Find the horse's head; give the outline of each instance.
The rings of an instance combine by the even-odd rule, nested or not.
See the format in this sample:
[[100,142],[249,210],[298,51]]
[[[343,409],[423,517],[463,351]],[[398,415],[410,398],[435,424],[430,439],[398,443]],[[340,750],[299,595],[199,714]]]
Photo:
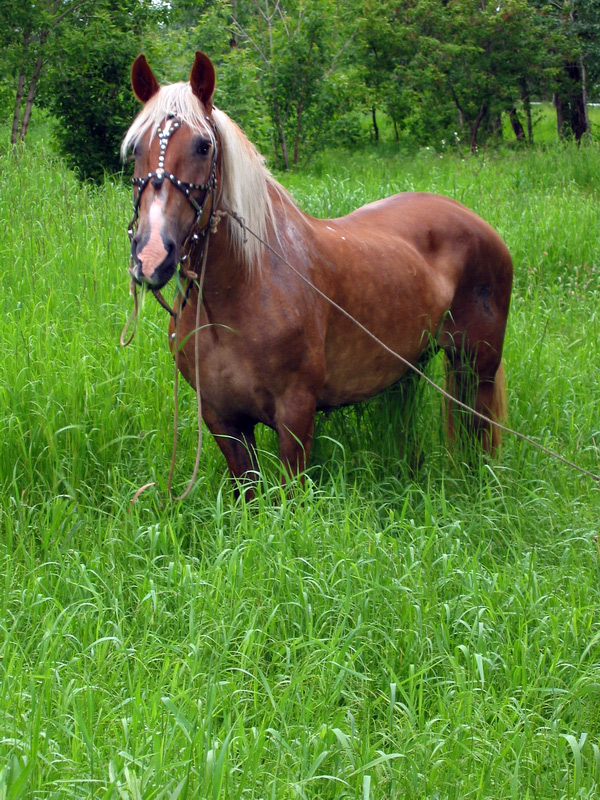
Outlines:
[[132,67],[132,85],[135,95],[144,105],[124,140],[123,149],[132,148],[135,160],[134,183],[134,216],[130,229],[132,263],[130,271],[135,281],[158,290],[169,281],[178,265],[190,236],[196,235],[208,226],[216,191],[217,149],[216,130],[211,118],[215,73],[210,58],[197,51],[189,83],[160,87],[144,56],[138,56]]

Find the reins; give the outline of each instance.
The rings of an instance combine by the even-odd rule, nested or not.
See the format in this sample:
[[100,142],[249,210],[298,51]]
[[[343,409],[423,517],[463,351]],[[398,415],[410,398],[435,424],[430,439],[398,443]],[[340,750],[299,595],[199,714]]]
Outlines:
[[206,268],[210,230],[209,228],[205,234],[203,245],[202,261],[200,274],[198,282],[198,296],[196,304],[196,311],[194,332],[195,372],[195,381],[197,404],[198,437],[195,462],[192,475],[184,492],[179,497],[172,497],[172,484],[176,461],[178,437],[179,407],[178,398],[179,372],[179,322],[192,279],[191,279],[185,294],[182,298],[180,308],[175,317],[175,327],[173,347],[174,351],[174,426],[172,456],[167,486],[169,495],[176,501],[181,501],[187,498],[193,487],[198,473],[203,444],[202,411],[202,403],[200,387],[199,345],[200,318],[202,303],[202,293]]
[[[171,136],[182,124],[174,115],[168,118],[171,123],[164,129],[159,125],[156,131],[160,142],[158,168],[142,178],[133,178],[132,183],[138,190],[134,203],[134,213],[128,228],[129,239],[133,239],[136,230],[142,193],[150,181],[158,189],[166,178],[183,193],[195,212],[195,219],[182,247],[182,255],[179,262],[179,283],[187,282],[185,289],[181,291],[172,308],[157,289],[151,290],[158,303],[167,311],[174,320],[173,348],[174,360],[174,430],[171,464],[167,484],[168,495],[176,501],[183,501],[192,490],[199,468],[203,442],[201,393],[200,389],[199,358],[195,357],[195,382],[197,401],[198,439],[195,463],[192,475],[186,488],[180,496],[174,497],[171,492],[177,452],[179,414],[178,392],[179,384],[179,323],[182,312],[188,300],[193,283],[197,281],[198,295],[194,336],[195,354],[199,352],[200,315],[202,304],[202,292],[206,267],[210,234],[215,230],[218,219],[213,216],[216,201],[217,187],[218,140],[216,127],[210,116],[205,118],[214,130],[214,147],[209,181],[201,185],[182,181],[164,168],[165,155]],[[120,344],[124,347],[130,344],[136,332],[139,313],[139,305],[136,282],[133,278],[129,288],[134,300],[134,308],[127,320],[120,337]],[[200,276],[187,266],[192,252],[201,239],[202,243]],[[205,204],[210,196],[210,210],[207,223],[202,226]],[[202,202],[198,203],[191,193],[198,190],[206,191]],[[141,493],[155,483],[151,482],[138,489],[131,502],[135,502]],[[135,266],[131,257],[131,269]]]
[[[178,400],[179,382],[179,324],[182,312],[188,299],[193,282],[197,282],[198,297],[197,301],[194,334],[194,342],[195,354],[199,353],[199,341],[201,302],[208,252],[209,238],[214,226],[214,219],[211,215],[210,225],[202,233],[203,237],[200,276],[190,270],[184,271],[181,263],[189,258],[189,250],[180,263],[180,277],[187,279],[187,285],[184,291],[180,291],[179,302],[175,301],[173,308],[166,302],[159,291],[152,292],[158,302],[174,319],[174,332],[172,336],[172,348],[174,360],[174,425],[172,455],[167,485],[169,496],[176,501],[181,501],[187,498],[192,489],[198,473],[203,443],[202,414],[202,405],[199,369],[200,359],[195,357],[195,380],[197,404],[198,438],[195,462],[192,475],[185,490],[180,496],[174,497],[172,491],[172,482],[175,468],[178,440],[179,406]],[[134,308],[127,320],[120,336],[121,347],[127,347],[133,339],[136,331],[139,312],[139,305],[136,282],[132,280],[130,287],[130,292],[134,298]],[[138,489],[132,501],[134,503],[144,490],[154,485],[153,481]],[[200,237],[194,233],[187,238],[192,241],[192,247]]]

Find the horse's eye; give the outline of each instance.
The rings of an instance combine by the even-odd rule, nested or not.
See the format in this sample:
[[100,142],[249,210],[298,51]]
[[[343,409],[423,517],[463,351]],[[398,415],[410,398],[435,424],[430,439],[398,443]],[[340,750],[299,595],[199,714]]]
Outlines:
[[206,156],[210,152],[211,144],[210,140],[203,140],[198,143],[197,148],[197,152],[199,155]]

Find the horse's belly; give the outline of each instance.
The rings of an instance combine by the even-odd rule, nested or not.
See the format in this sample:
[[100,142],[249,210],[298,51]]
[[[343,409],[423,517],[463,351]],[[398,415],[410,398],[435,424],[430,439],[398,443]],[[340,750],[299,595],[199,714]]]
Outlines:
[[424,331],[411,346],[402,346],[397,342],[387,340],[386,344],[397,356],[384,349],[375,340],[359,341],[354,337],[348,341],[346,348],[339,348],[333,357],[327,360],[326,380],[317,400],[317,407],[333,407],[362,401],[372,398],[401,379],[410,368],[409,364],[415,364],[425,352],[431,349],[432,335],[430,331]]
[[330,379],[323,388],[317,400],[317,408],[327,408],[360,402],[371,398],[382,392],[387,388],[400,380],[409,368],[399,363],[395,369],[391,370],[374,372],[369,370],[368,365],[363,368],[359,374],[342,376],[336,375],[334,379]]
[[367,330],[362,329],[350,320],[337,314],[331,315],[325,342],[326,379],[318,398],[318,406],[334,406],[362,401],[373,397],[401,379],[406,372],[426,354],[433,351],[444,316],[451,304],[452,288],[440,280],[435,286],[423,272],[410,281],[399,281],[398,287],[391,278],[383,287],[374,281],[345,303],[345,307]]

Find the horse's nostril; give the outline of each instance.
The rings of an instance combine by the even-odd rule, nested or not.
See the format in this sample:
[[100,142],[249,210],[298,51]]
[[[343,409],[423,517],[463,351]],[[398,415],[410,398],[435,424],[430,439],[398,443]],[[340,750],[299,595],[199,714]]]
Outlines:
[[172,240],[168,240],[170,241],[165,242],[165,247],[167,254],[165,261],[169,262],[175,259],[176,253],[176,243]]

